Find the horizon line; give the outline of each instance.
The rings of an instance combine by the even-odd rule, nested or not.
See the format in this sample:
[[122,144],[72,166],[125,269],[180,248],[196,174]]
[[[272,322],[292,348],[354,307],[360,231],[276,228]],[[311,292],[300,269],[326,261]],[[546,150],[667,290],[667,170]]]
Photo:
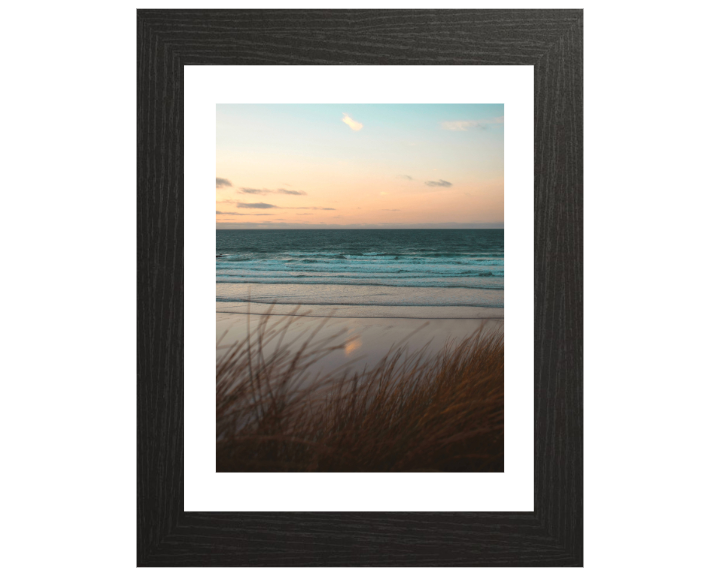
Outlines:
[[216,222],[216,230],[231,230],[235,229],[254,230],[261,229],[266,230],[277,229],[275,230],[308,229],[361,229],[375,230],[380,229],[388,230],[401,229],[504,229],[504,222],[500,223],[482,223],[472,224],[448,223],[426,224],[392,225],[344,225],[330,224],[326,225],[320,224],[294,224],[280,225],[276,224],[250,223]]

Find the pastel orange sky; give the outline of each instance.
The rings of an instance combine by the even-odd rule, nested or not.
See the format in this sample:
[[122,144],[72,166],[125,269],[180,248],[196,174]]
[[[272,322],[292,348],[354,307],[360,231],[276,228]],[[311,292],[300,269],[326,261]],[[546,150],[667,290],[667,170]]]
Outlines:
[[217,106],[216,219],[218,228],[440,227],[503,227],[504,215],[504,112],[502,104],[435,105],[335,105],[243,105],[223,104]]

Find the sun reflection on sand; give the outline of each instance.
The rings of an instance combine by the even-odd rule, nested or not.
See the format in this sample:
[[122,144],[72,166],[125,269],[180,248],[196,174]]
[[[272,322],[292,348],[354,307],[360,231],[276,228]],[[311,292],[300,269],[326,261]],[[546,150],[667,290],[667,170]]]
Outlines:
[[346,357],[350,355],[362,346],[362,344],[360,336],[357,336],[345,344],[344,349]]

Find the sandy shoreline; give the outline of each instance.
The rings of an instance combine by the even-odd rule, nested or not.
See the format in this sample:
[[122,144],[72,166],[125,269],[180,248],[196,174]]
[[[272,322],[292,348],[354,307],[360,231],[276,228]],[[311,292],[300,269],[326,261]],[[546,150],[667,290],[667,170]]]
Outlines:
[[[385,316],[363,317],[348,315],[359,311],[357,306],[337,307],[307,306],[295,311],[296,307],[251,305],[249,315],[247,304],[217,302],[216,331],[221,347],[247,340],[248,329],[252,333],[264,319],[271,324],[290,321],[285,343],[294,341],[293,345],[297,350],[311,333],[319,328],[315,341],[335,335],[334,343],[343,345],[340,349],[331,353],[318,364],[317,371],[326,372],[337,370],[360,371],[374,366],[395,346],[401,342],[409,354],[425,348],[425,355],[437,354],[449,341],[459,341],[479,330],[504,330],[504,321],[502,315],[503,309],[490,309],[474,308],[458,310],[454,307],[376,307],[381,308],[406,308],[402,311],[380,310]],[[422,313],[424,317],[408,317],[411,312]],[[291,311],[308,316],[288,316]],[[379,312],[371,310],[362,310],[364,314]],[[328,316],[332,317],[320,328],[322,323]],[[392,316],[398,312],[407,316]],[[407,308],[421,308],[421,310],[407,310]]]
[[[470,288],[466,287],[408,286],[345,284],[336,283],[326,284],[279,283],[273,284],[216,282],[216,303],[221,304],[242,304],[252,302],[259,306],[279,305],[292,307],[297,305],[326,308],[350,308],[355,310],[354,315],[383,316],[372,311],[376,308],[380,311],[390,309],[406,310],[403,315],[417,317],[417,311],[406,309],[417,308],[419,312],[435,308],[447,310],[456,308],[461,316],[476,317],[478,310],[488,310],[503,311],[504,290],[497,287],[493,289]],[[453,282],[476,281],[472,276],[464,279],[453,279]],[[493,278],[494,283],[502,282],[502,278]],[[332,281],[346,280],[338,277]]]
[[342,305],[327,306],[321,305],[311,305],[303,306],[298,310],[297,305],[281,304],[268,305],[263,303],[229,302],[218,301],[216,305],[216,313],[239,314],[293,316],[300,314],[311,317],[324,318],[330,316],[334,318],[398,319],[425,320],[437,319],[480,320],[504,320],[504,308],[475,307],[467,306],[374,306]]

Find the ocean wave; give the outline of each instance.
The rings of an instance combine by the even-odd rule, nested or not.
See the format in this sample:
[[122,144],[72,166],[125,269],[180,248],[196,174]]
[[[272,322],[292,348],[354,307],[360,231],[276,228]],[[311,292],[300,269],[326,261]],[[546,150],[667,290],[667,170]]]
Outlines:
[[249,257],[240,254],[216,260],[216,282],[228,284],[255,283],[287,285],[292,284],[422,287],[462,288],[503,290],[504,259],[474,253],[468,257],[455,252],[443,252],[434,257],[420,256],[416,253],[399,255],[393,252],[365,252],[361,254],[342,254],[338,252],[316,251],[301,252],[295,251],[287,251],[265,258]]
[[367,261],[380,260],[409,260],[432,261],[457,259],[461,260],[482,261],[488,261],[498,259],[502,260],[504,255],[500,253],[422,253],[418,252],[404,253],[388,253],[364,254],[360,253],[338,252],[329,253],[325,252],[320,253],[316,252],[274,252],[230,253],[217,253],[215,257],[221,257],[239,261],[256,260],[260,261],[277,259],[287,261],[294,261],[306,258],[334,260],[338,259]]
[[386,306],[482,306],[502,307],[504,296],[504,234],[502,230],[338,230],[332,231],[295,230],[291,231],[218,231],[216,235],[216,296],[219,301],[244,302],[251,288],[254,297],[268,302],[327,305]]
[[335,270],[349,269],[386,270],[392,270],[394,266],[400,266],[404,268],[425,269],[431,270],[438,269],[477,268],[500,267],[504,266],[504,261],[500,260],[438,260],[434,261],[412,260],[371,261],[345,260],[327,260],[307,258],[300,260],[280,260],[276,259],[258,260],[230,260],[224,259],[216,262],[217,268],[231,269],[235,268],[240,269],[254,268],[259,269],[283,269],[288,270],[298,267],[305,267],[304,264],[312,263],[324,268]]
[[348,302],[320,301],[308,303],[307,301],[278,301],[272,298],[265,298],[249,299],[238,296],[230,296],[226,297],[217,297],[216,302],[231,302],[257,304],[267,305],[270,304],[300,306],[359,306],[366,307],[370,306],[377,307],[425,307],[429,308],[436,307],[456,307],[487,308],[500,309],[504,308],[504,304],[465,302],[461,303],[449,302],[417,303],[407,303],[398,301],[385,302],[387,301],[378,302],[371,300],[360,302]]
[[359,280],[368,279],[387,280],[408,280],[412,279],[433,281],[434,280],[445,280],[455,278],[466,280],[477,278],[498,277],[502,277],[502,273],[484,272],[470,271],[466,274],[429,275],[423,274],[406,274],[402,275],[394,274],[339,274],[317,273],[311,274],[305,273],[310,271],[296,271],[291,274],[286,274],[280,275],[270,272],[250,271],[245,273],[230,274],[224,273],[217,273],[215,278],[232,279],[245,279],[249,281],[253,279],[290,279],[303,277],[310,278],[318,278],[328,280],[337,279]]
[[[504,290],[503,283],[496,284],[489,281],[493,278],[479,277],[466,278],[469,280],[475,280],[475,282],[459,282],[460,278],[443,280],[439,279],[399,279],[395,280],[387,279],[383,280],[370,278],[359,279],[355,278],[349,279],[334,277],[315,277],[300,275],[291,277],[216,277],[216,284],[245,284],[252,283],[257,284],[280,285],[306,284],[311,285],[336,285],[369,286],[406,287],[422,288],[426,287],[437,288],[460,288],[490,290]],[[476,282],[482,278],[487,282]]]

